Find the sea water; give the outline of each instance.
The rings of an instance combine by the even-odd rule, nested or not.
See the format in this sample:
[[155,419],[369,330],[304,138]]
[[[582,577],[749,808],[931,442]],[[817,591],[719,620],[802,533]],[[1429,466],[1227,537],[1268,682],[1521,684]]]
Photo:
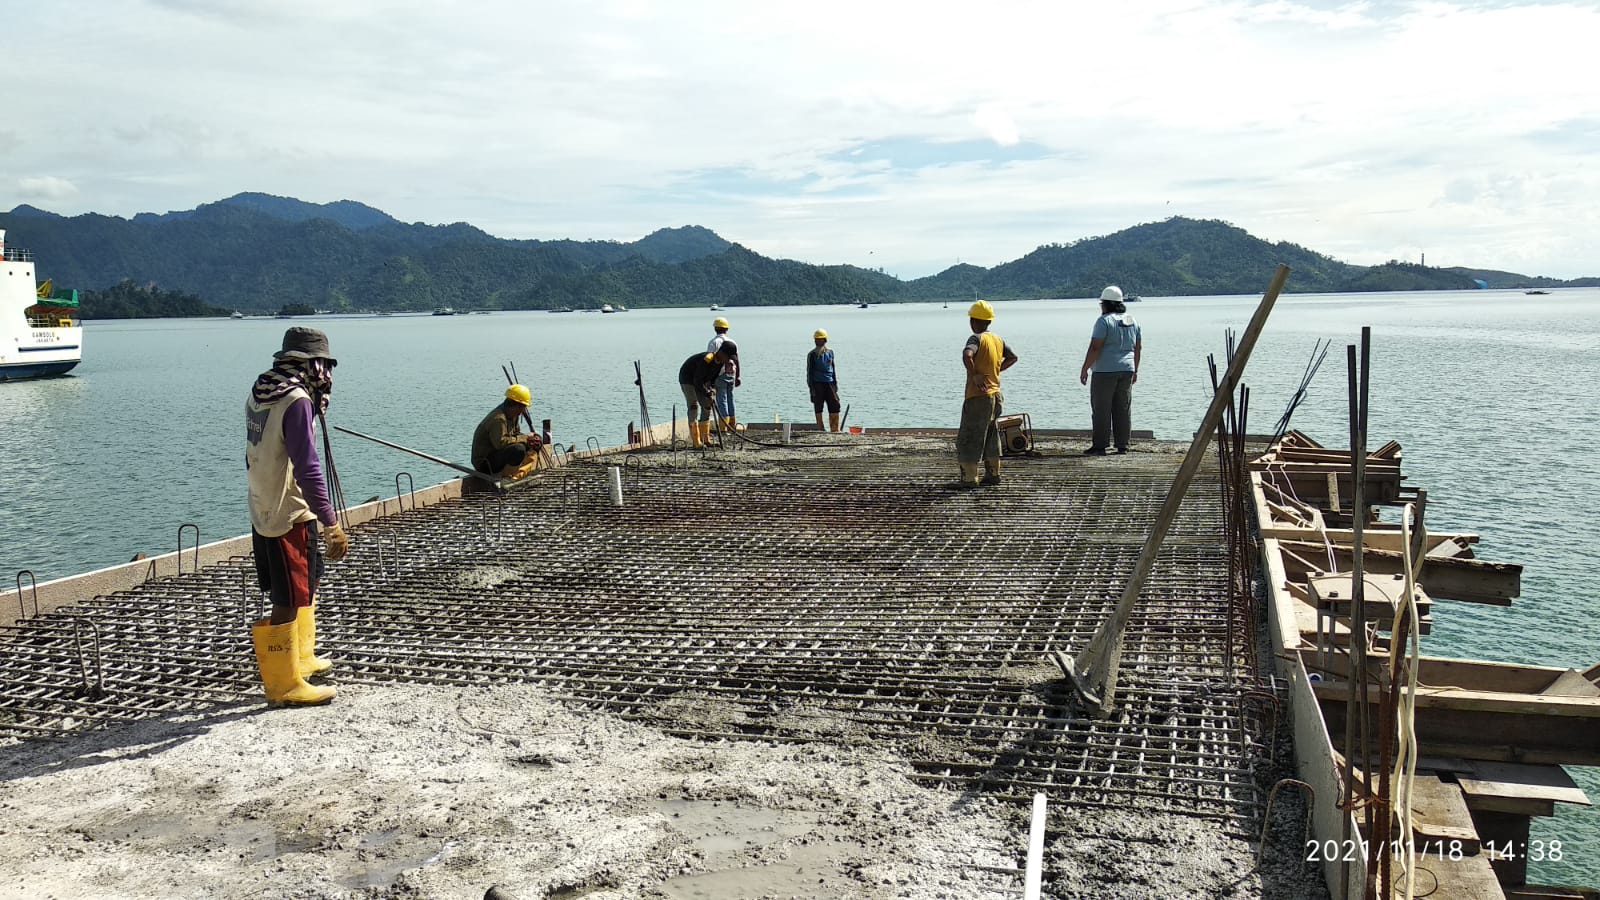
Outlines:
[[[969,333],[964,304],[634,310],[620,314],[517,312],[449,316],[320,316],[294,319],[91,321],[86,327],[86,360],[70,377],[0,384],[0,577],[28,569],[41,581],[178,549],[180,525],[193,524],[206,542],[246,533],[242,404],[253,378],[268,366],[288,324],[325,329],[338,360],[329,422],[467,466],[472,428],[501,398],[510,370],[533,391],[533,419],[551,418],[554,440],[579,448],[624,444],[628,424],[683,414],[676,369],[712,337],[711,319],[727,316],[744,365],[736,412],[743,422],[813,421],[803,372],[814,329],[828,330],[850,425],[880,427],[957,425],[963,379],[960,352]],[[1515,291],[1292,295],[1280,298],[1246,368],[1250,433],[1269,433],[1303,380],[1319,340],[1333,345],[1291,422],[1331,448],[1348,446],[1347,350],[1371,327],[1369,446],[1400,442],[1409,483],[1429,490],[1428,527],[1479,534],[1478,557],[1525,565],[1521,595],[1509,609],[1447,602],[1424,646],[1431,653],[1583,668],[1599,660],[1600,562],[1592,497],[1600,487],[1600,289],[1562,289],[1534,298]],[[1133,405],[1134,426],[1168,440],[1189,440],[1211,397],[1208,355],[1224,368],[1227,332],[1241,337],[1258,296],[1151,298],[1128,306],[1144,330],[1144,354]],[[1006,412],[1027,412],[1036,428],[1088,428],[1088,399],[1077,377],[1098,306],[1082,299],[998,303],[995,327],[1021,358],[1003,377]],[[420,458],[334,432],[333,455],[347,503],[396,494],[397,484],[433,485],[458,473]],[[1570,847],[1561,863],[1535,867],[1544,881],[1600,883],[1600,813],[1562,808],[1555,819],[1534,819],[1534,836]],[[1591,796],[1600,799],[1596,770],[1573,770]]]

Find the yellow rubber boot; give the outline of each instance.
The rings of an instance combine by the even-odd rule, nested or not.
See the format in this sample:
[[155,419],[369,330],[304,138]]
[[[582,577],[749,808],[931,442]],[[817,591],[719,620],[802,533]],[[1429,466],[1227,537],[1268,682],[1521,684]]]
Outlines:
[[823,431],[825,427],[823,417],[823,413],[819,412],[815,413],[816,424],[818,431]]
[[336,693],[332,687],[308,685],[300,674],[298,666],[298,621],[273,624],[266,618],[252,624],[252,636],[257,660],[267,701],[271,706],[298,705],[316,705],[330,702]]
[[700,435],[701,443],[705,446],[710,447],[711,430],[712,422],[708,419],[699,422]]
[[687,422],[691,444],[693,448],[700,448],[702,444],[698,422],[692,419]]
[[960,476],[957,484],[957,488],[968,489],[979,487],[979,464],[958,463]]
[[539,452],[530,450],[523,463],[513,466],[509,466],[502,470],[502,478],[509,480],[517,480],[527,477],[540,467],[541,459]]
[[832,413],[830,412],[828,416],[829,422],[829,431],[836,433],[840,431],[840,417],[838,413]]
[[985,485],[997,485],[1001,483],[1000,470],[1000,461],[996,459],[994,460],[985,460],[985,474],[980,482]]
[[736,416],[730,415],[724,419],[725,429],[729,432],[733,432],[737,430]]
[[299,671],[302,678],[324,675],[333,668],[333,662],[326,658],[316,656],[314,651],[316,638],[315,607],[314,603],[298,609],[295,623],[297,630],[297,657],[299,661]]

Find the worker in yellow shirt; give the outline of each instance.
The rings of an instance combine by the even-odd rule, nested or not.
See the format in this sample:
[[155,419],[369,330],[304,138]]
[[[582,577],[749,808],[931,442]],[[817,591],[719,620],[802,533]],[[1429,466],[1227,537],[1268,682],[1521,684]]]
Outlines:
[[[975,489],[981,484],[994,485],[1000,484],[1000,439],[996,421],[1002,410],[1000,374],[1018,361],[1018,356],[1001,337],[989,330],[995,316],[993,306],[985,300],[978,300],[969,307],[969,325],[972,332],[963,350],[962,361],[967,373],[963,406],[956,444],[956,452],[960,475],[958,489]],[[986,470],[980,482],[979,462]]]

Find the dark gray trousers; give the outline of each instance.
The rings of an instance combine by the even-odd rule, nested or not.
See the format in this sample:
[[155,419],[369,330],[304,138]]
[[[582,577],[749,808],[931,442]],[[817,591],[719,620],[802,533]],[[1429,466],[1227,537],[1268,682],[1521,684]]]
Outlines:
[[1133,372],[1093,372],[1090,381],[1090,394],[1092,414],[1092,448],[1104,450],[1111,446],[1113,438],[1117,449],[1124,450],[1128,447],[1131,429],[1131,403],[1133,384]]

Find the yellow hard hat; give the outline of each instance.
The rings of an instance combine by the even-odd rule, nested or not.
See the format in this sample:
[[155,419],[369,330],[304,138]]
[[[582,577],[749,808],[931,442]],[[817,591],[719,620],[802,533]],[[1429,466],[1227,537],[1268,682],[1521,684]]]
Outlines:
[[814,340],[826,340],[828,336],[827,332],[822,329],[817,329],[814,334]]
[[714,320],[713,325],[714,329],[727,329],[731,327],[729,321],[725,318],[719,317]]
[[504,396],[506,399],[525,406],[531,405],[531,392],[526,386],[519,384],[512,384],[507,388]]
[[995,317],[995,313],[991,304],[985,300],[977,300],[969,307],[969,318],[985,321],[993,321]]

